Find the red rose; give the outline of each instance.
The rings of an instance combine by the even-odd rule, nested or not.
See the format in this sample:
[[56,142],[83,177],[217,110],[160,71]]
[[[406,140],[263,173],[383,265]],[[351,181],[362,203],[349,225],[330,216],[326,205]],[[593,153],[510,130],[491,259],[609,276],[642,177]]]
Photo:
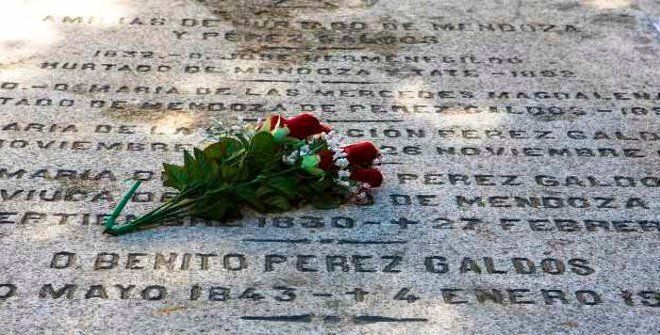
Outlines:
[[362,141],[343,147],[343,151],[346,153],[346,157],[349,162],[354,166],[368,166],[372,164],[373,160],[379,157],[380,153],[378,149],[370,142],[366,141]]
[[381,173],[378,169],[370,168],[366,169],[359,169],[353,170],[349,179],[364,183],[368,183],[372,188],[377,187],[381,185],[383,181],[383,177]]
[[314,115],[307,113],[303,113],[287,120],[283,120],[284,125],[291,131],[288,136],[300,139],[323,132],[330,132],[332,127],[322,124]]
[[274,130],[277,127],[284,127],[284,123],[287,121],[281,116],[282,115],[276,114],[270,117],[270,130]]
[[320,161],[318,167],[324,170],[330,170],[333,166],[333,152],[329,150],[325,149],[327,150],[320,151],[318,154],[320,158]]

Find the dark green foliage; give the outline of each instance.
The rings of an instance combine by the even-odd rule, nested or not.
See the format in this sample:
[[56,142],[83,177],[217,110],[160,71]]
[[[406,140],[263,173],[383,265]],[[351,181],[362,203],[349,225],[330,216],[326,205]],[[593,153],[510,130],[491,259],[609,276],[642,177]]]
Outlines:
[[132,222],[120,226],[114,225],[114,218],[106,223],[106,232],[117,235],[153,226],[173,217],[189,215],[206,219],[224,221],[241,217],[240,210],[241,206],[249,206],[260,212],[266,213],[287,211],[306,203],[310,203],[318,208],[333,208],[340,205],[346,191],[336,186],[331,177],[324,174],[310,174],[299,167],[286,165],[282,161],[283,150],[287,144],[277,143],[269,131],[259,131],[249,140],[242,137],[224,137],[203,150],[194,149],[192,153],[184,152],[184,166],[163,164],[165,175],[164,185],[179,190],[179,195],[151,212]]

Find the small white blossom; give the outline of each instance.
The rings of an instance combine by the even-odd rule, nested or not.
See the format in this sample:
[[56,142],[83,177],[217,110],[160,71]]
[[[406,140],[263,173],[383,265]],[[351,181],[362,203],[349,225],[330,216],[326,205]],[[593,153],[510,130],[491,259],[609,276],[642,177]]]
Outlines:
[[349,161],[345,158],[340,158],[335,161],[335,165],[336,165],[340,168],[345,168],[349,166],[350,165]]
[[283,162],[288,165],[294,165],[296,161],[296,159],[289,156],[284,156],[283,158]]
[[345,179],[350,177],[351,174],[350,171],[341,169],[338,173],[339,178]]
[[329,147],[335,147],[339,146],[342,141],[341,139],[336,137],[332,137],[326,136],[326,141]]
[[338,185],[342,186],[347,188],[351,186],[350,182],[342,180],[335,180]]
[[357,204],[365,205],[369,203],[369,199],[367,194],[365,193],[367,192],[361,192],[357,194],[356,194],[354,198],[354,202]]
[[308,155],[310,153],[310,149],[309,145],[305,145],[299,148],[300,155]]
[[347,156],[343,149],[344,148],[336,147],[332,147],[331,149],[333,152],[333,159],[343,158]]

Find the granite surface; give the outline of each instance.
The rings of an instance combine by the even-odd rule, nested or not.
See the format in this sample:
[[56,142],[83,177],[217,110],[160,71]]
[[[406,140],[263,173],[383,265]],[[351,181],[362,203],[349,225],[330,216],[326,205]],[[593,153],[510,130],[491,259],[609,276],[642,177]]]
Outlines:
[[[119,0],[17,1],[3,1],[0,23],[0,334],[656,334],[660,332],[660,145],[660,102],[659,81],[660,4],[651,0],[515,1],[241,0],[193,1]],[[120,237],[105,236],[99,224],[129,187],[128,178],[146,180],[126,212],[141,214],[172,194],[161,186],[161,162],[181,162],[182,150],[200,144],[213,120],[235,123],[277,112],[292,116],[302,111],[314,112],[349,140],[372,140],[381,146],[386,184],[375,193],[375,205],[319,211],[306,208],[281,215],[264,216],[254,212],[229,225],[186,219],[171,226]]]

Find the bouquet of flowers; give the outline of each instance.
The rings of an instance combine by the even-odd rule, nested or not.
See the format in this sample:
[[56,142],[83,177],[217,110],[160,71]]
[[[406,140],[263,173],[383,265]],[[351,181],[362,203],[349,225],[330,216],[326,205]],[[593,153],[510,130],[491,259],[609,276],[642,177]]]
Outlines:
[[163,164],[165,176],[164,185],[179,190],[178,195],[146,214],[130,222],[119,225],[114,222],[141,183],[136,182],[105,222],[105,233],[119,235],[156,226],[167,220],[183,216],[191,216],[205,219],[225,221],[242,217],[241,207],[248,206],[261,213],[282,212],[306,204],[322,209],[335,208],[346,202],[364,204],[372,202],[368,190],[380,186],[384,179],[379,170],[374,167],[380,156],[379,150],[370,142],[364,141],[345,145],[329,126],[322,123],[312,114],[304,113],[288,119],[278,114],[268,117],[265,121],[229,129],[219,129],[213,135],[213,142],[202,150],[196,148],[192,153],[184,151],[184,165]]

